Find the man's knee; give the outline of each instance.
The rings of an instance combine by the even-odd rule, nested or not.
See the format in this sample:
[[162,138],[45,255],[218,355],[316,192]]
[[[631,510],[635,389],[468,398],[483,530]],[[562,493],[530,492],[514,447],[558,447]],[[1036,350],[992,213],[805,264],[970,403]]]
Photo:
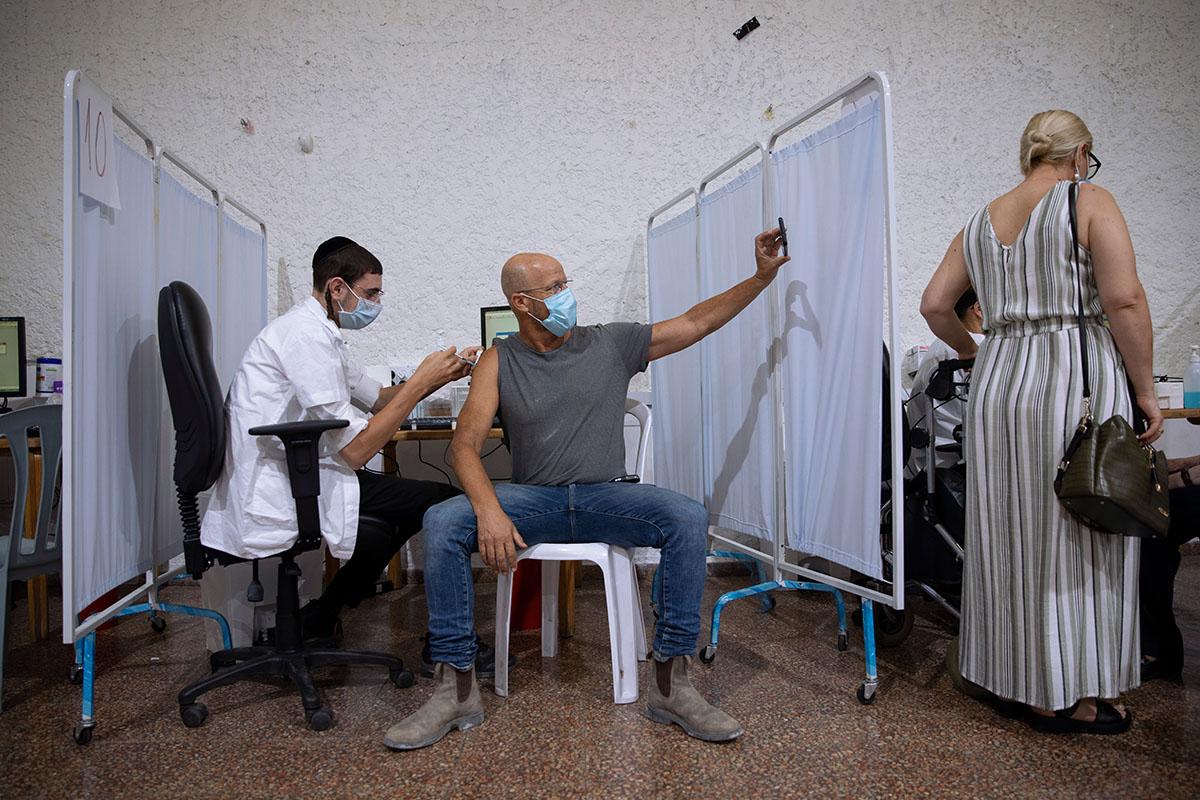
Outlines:
[[672,499],[668,511],[676,528],[681,535],[692,537],[698,536],[703,538],[707,534],[708,522],[708,513],[702,504],[682,495],[675,495]]
[[428,508],[423,516],[424,546],[426,553],[431,553],[440,549],[452,549],[462,546],[467,537],[474,531],[476,524],[473,508],[465,495],[459,494]]

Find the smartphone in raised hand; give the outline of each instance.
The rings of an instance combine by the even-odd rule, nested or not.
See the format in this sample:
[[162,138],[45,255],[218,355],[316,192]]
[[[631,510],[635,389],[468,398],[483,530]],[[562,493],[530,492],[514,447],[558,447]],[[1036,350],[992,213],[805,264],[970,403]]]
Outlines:
[[788,244],[787,233],[783,218],[779,216],[778,221],[779,235],[777,240],[782,244],[783,252],[783,256],[788,256]]

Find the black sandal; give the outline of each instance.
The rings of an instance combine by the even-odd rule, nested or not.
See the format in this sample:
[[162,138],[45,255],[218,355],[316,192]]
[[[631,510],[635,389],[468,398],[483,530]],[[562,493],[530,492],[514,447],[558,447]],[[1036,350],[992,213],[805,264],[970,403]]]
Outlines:
[[1055,712],[1054,716],[1045,716],[1034,713],[1027,720],[1033,729],[1043,733],[1068,734],[1084,733],[1103,735],[1110,735],[1123,733],[1131,727],[1132,715],[1128,709],[1123,717],[1110,703],[1097,699],[1096,704],[1096,718],[1090,722],[1072,718],[1077,711],[1081,701],[1077,701],[1071,707]]
[[1032,712],[1029,705],[1019,701],[1007,700],[997,698],[991,703],[996,714],[1007,719],[1022,719]]

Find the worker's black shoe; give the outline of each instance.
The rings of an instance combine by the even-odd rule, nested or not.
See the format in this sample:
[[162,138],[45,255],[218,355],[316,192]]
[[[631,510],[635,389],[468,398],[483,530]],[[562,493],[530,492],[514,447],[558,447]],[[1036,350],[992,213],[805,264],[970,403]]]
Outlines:
[[[478,678],[494,678],[495,672],[495,648],[484,642],[480,636],[476,634],[477,657],[475,663],[475,673]],[[429,643],[429,634],[428,632],[421,638],[424,644],[421,654],[420,674],[425,677],[430,678],[434,676],[435,666],[432,660],[431,651]],[[510,652],[508,660],[508,666],[511,670],[518,662],[515,653]]]

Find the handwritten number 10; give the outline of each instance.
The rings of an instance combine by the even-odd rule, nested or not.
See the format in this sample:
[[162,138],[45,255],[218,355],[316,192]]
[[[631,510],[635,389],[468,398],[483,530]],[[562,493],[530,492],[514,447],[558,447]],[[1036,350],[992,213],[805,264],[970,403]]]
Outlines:
[[[89,97],[85,118],[85,135],[84,140],[88,158],[88,169],[103,178],[107,167],[107,125],[102,111],[97,111],[94,127],[91,110],[91,101]],[[104,151],[100,150],[102,144]]]

